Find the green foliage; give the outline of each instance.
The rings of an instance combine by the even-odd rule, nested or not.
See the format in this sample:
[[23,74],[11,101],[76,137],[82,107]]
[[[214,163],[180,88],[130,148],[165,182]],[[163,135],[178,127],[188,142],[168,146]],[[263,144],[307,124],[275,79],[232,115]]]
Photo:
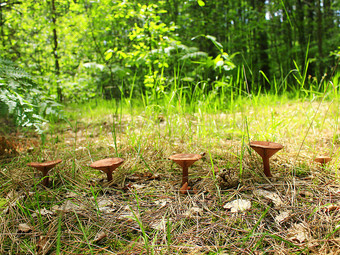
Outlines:
[[340,46],[336,49],[338,50],[331,51],[330,55],[333,56],[334,56],[338,59],[340,59]]
[[4,198],[1,198],[0,196],[0,210],[6,206],[8,202],[8,200]]
[[[194,82],[199,82],[203,79],[207,79],[206,74],[209,72],[216,73],[215,80],[225,80],[221,74],[234,68],[235,67],[229,55],[223,51],[223,46],[217,41],[215,37],[209,35],[203,36],[209,40],[218,48],[219,54],[215,57],[211,56],[195,47],[189,47],[183,44],[176,33],[177,27],[174,22],[168,25],[162,21],[162,14],[167,13],[161,6],[154,4],[143,5],[138,3],[134,11],[134,15],[138,17],[128,35],[130,47],[108,49],[105,53],[105,60],[110,61],[121,60],[121,65],[129,69],[126,73],[134,72],[139,78],[137,87],[146,93],[150,92],[152,99],[156,99],[173,89],[173,83],[178,83],[179,86],[194,86]],[[125,88],[125,91],[129,89]]]
[[[21,64],[29,73],[43,77],[49,81],[44,88],[50,95],[57,95],[67,101],[83,102],[96,97],[110,98],[135,97],[145,96],[146,100],[151,96],[157,98],[181,87],[186,88],[191,92],[198,88],[206,98],[208,93],[222,93],[221,88],[231,96],[231,90],[238,94],[242,91],[252,94],[267,92],[299,91],[301,86],[305,89],[311,90],[306,77],[315,77],[317,83],[335,66],[339,36],[339,22],[336,11],[340,4],[330,1],[309,1],[307,6],[300,1],[287,0],[283,1],[206,1],[202,0],[190,1],[123,0],[79,1],[60,0],[60,1],[8,1],[0,6],[0,50],[4,57]],[[55,2],[55,11],[51,6]]]
[[0,115],[7,115],[12,118],[18,126],[29,127],[34,127],[36,131],[41,132],[42,125],[47,120],[43,118],[56,118],[60,117],[60,105],[56,103],[49,97],[48,97],[38,85],[33,77],[21,68],[17,66],[11,61],[0,58]]

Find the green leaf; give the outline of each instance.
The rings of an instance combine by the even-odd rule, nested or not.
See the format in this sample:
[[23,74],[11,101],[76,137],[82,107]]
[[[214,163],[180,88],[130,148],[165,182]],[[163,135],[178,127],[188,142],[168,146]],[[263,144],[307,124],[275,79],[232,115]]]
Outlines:
[[111,59],[113,52],[112,50],[109,50],[105,52],[105,59],[106,61],[110,59]]
[[210,35],[206,35],[205,37],[213,42],[216,47],[220,50],[223,49],[223,45],[216,40],[216,37]]
[[201,0],[197,0],[197,1],[200,7],[201,5],[201,7],[205,6],[205,2]]

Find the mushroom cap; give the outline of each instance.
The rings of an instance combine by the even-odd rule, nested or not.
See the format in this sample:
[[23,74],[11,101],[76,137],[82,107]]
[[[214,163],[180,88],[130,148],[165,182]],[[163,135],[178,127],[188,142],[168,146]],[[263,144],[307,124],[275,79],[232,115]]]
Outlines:
[[270,158],[272,156],[277,152],[283,148],[283,145],[277,143],[265,141],[253,141],[251,142],[250,143],[250,147],[256,151],[262,158],[266,157]]
[[44,162],[43,163],[35,162],[28,163],[27,165],[35,168],[40,171],[45,172],[47,172],[58,164],[62,162],[62,160],[60,159],[57,160]]
[[121,165],[124,161],[124,159],[120,158],[107,158],[105,159],[100,160],[93,162],[90,166],[90,167],[96,169],[101,170],[106,173],[115,169]]
[[184,167],[188,167],[192,165],[193,163],[202,158],[203,157],[199,154],[176,154],[169,157],[169,159],[173,161],[179,165],[183,168]]
[[327,162],[331,161],[331,158],[327,156],[318,156],[320,157],[316,157],[314,160],[314,161],[319,163],[324,164],[329,163]]

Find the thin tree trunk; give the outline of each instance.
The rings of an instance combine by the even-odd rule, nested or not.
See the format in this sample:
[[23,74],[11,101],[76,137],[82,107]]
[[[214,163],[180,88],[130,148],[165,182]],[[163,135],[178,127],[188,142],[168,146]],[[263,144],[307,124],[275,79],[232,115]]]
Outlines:
[[305,60],[306,40],[305,35],[304,16],[304,8],[303,4],[301,0],[297,0],[297,8],[296,13],[297,19],[296,23],[298,28],[298,39],[300,48],[299,53],[299,57],[302,68],[301,67],[302,73],[305,67]]
[[[335,10],[332,9],[332,0],[324,0],[322,1],[323,5],[323,15],[322,17],[323,21],[323,25],[322,29],[323,33],[324,43],[323,47],[325,47],[323,51],[326,51],[326,49],[334,49],[338,47],[338,44],[335,40],[333,44],[332,41],[328,38],[333,38],[334,34],[334,31],[338,31],[339,25],[339,15],[334,14]],[[335,65],[336,63],[336,58],[332,58],[327,61],[331,62],[327,65]]]
[[[88,3],[84,2],[84,6],[87,17],[89,21],[90,25],[89,25],[92,38],[95,48],[96,51],[103,63],[105,64],[109,71],[110,75],[110,84],[113,88],[112,90],[111,97],[115,98],[117,101],[119,97],[120,99],[120,92],[116,85],[114,85],[114,74],[109,63],[109,60],[106,60],[104,54],[101,49],[94,32],[94,26],[92,18],[90,14],[90,7],[86,4]],[[106,97],[105,84],[102,83],[101,86],[102,93],[102,97]]]
[[[258,41],[257,41],[259,53],[259,69],[262,71],[269,77],[270,73],[269,74],[270,69],[269,64],[268,48],[268,36],[266,31],[263,27],[259,32],[259,36],[257,37]],[[265,15],[266,15],[265,10],[265,0],[260,0],[262,1],[257,1],[257,8],[259,20],[263,20],[263,22],[266,22]],[[263,82],[266,89],[270,89],[268,82],[264,79],[263,78]]]
[[[311,44],[309,45],[313,45],[313,41],[314,43],[316,40],[315,30],[318,28],[316,24],[315,23],[315,12],[316,8],[319,9],[316,6],[315,0],[305,0],[307,3],[307,9],[306,24],[305,29],[308,41]],[[311,76],[315,76],[317,68],[316,67],[316,63],[314,62],[310,62],[308,68],[308,72]],[[310,53],[313,55],[315,55],[314,51]],[[313,85],[311,84],[310,84],[311,86]]]
[[324,23],[323,25],[324,33],[327,37],[332,35],[330,30],[334,27],[334,16],[333,11],[331,7],[332,0],[323,0],[324,10],[323,17]]
[[[51,5],[52,3],[52,16],[53,30],[52,28],[53,34],[53,54],[55,62],[55,73],[58,81],[58,78],[60,74],[60,69],[58,51],[58,36],[56,28],[57,26],[57,17],[55,4],[55,0],[52,0]],[[57,81],[57,91],[58,101],[60,102],[64,101],[63,100],[62,90]]]
[[323,75],[323,59],[322,61],[323,55],[322,39],[323,37],[322,20],[321,5],[321,1],[319,0],[317,2],[317,40],[319,59],[319,74],[320,76]]
[[0,24],[1,32],[0,30],[2,44],[4,48],[6,46],[5,42],[4,27],[5,21],[3,19],[3,14],[2,7],[0,4]]
[[284,69],[285,71],[290,69],[291,61],[292,57],[293,41],[293,33],[291,21],[290,17],[291,17],[292,10],[292,6],[290,2],[291,1],[285,1],[285,11],[283,15],[283,31],[281,40],[284,42],[285,46],[285,50],[286,54],[281,56],[285,59],[284,64]]
[[176,23],[174,24],[177,24],[177,20],[179,11],[179,4],[177,0],[167,0],[168,9],[170,12],[171,18],[172,16],[172,21]]

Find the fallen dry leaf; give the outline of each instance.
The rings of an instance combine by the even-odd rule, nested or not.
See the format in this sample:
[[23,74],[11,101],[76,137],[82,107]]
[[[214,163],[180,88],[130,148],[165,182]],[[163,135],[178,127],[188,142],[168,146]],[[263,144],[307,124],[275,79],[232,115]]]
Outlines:
[[192,207],[183,214],[183,216],[188,217],[186,218],[191,218],[195,216],[202,215],[203,215],[203,209],[200,208],[195,206],[196,207]]
[[104,231],[100,231],[102,232],[97,233],[93,240],[93,242],[98,242],[105,238],[106,237],[107,237],[106,233]]
[[114,207],[115,205],[115,203],[111,200],[104,197],[97,199],[97,203],[99,208],[102,207]]
[[99,211],[105,214],[109,214],[115,211],[115,209],[110,207],[101,207],[100,206]]
[[77,194],[77,193],[70,191],[66,193],[66,198],[75,198],[80,196]]
[[38,250],[38,254],[46,254],[47,252],[46,248],[47,250],[49,243],[49,238],[46,236],[40,236],[37,245]]
[[275,223],[276,221],[279,225],[280,224],[284,222],[288,219],[290,218],[290,216],[291,212],[289,211],[282,211],[284,212],[280,212],[280,214],[275,217]]
[[102,198],[97,199],[97,203],[99,211],[105,214],[109,214],[115,211],[117,209],[113,208],[115,207],[115,203],[111,200],[104,197],[100,197]]
[[134,216],[135,215],[131,212],[126,211],[121,213],[120,214],[118,217],[118,219],[129,219],[131,220]]
[[283,205],[283,203],[280,197],[276,193],[265,190],[259,189],[254,191],[254,194],[258,196],[261,196],[272,201],[275,205],[275,206],[279,206]]
[[118,219],[128,219],[133,220],[131,219],[135,216],[134,215],[129,206],[125,206],[123,209],[122,213],[121,211],[118,217]]
[[166,206],[167,203],[171,203],[172,201],[169,199],[160,199],[162,200],[158,200],[154,201],[155,205],[160,205],[160,208],[158,209],[164,208],[162,207]]
[[34,214],[33,212],[31,216],[33,217],[37,217],[38,213],[39,214],[42,216],[50,215],[54,215],[55,213],[55,212],[45,209],[47,208],[43,208],[39,211],[40,210],[36,210]]
[[6,195],[6,199],[10,200],[14,200],[20,197],[19,193],[14,190],[12,190]]
[[133,184],[132,187],[133,188],[137,190],[145,188],[147,186],[144,184]]
[[309,235],[307,231],[307,228],[304,223],[295,223],[288,231],[287,237],[292,241],[300,243],[304,243],[305,242],[309,239]]
[[156,220],[150,224],[150,227],[156,230],[165,232],[166,230],[167,222],[171,222],[173,220],[169,219],[168,220],[164,218],[163,218],[159,220]]
[[74,211],[78,212],[84,210],[84,206],[82,205],[78,205],[71,201],[71,200],[67,200],[61,205],[56,205],[51,208],[53,210],[51,211],[58,212],[56,211],[67,212]]
[[19,223],[18,230],[19,232],[28,233],[28,232],[32,231],[32,229],[28,224],[24,223],[20,224]]
[[251,208],[251,202],[248,200],[241,199],[237,199],[224,205],[225,210],[226,209],[230,209],[231,212],[241,212],[247,210]]

